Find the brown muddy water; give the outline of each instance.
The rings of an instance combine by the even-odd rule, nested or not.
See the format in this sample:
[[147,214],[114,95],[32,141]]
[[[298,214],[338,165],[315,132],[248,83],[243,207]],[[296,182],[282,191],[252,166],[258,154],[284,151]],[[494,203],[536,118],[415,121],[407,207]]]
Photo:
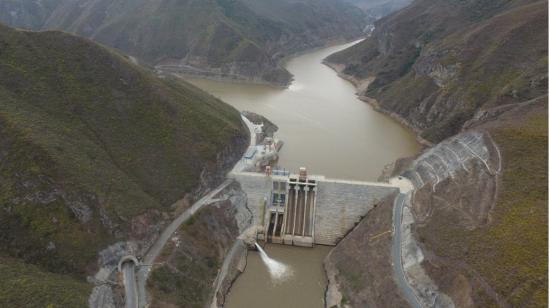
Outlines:
[[[322,64],[324,57],[354,44],[350,43],[314,51],[291,59],[285,66],[296,78],[288,89],[280,89],[267,86],[221,82],[197,79],[187,79],[192,83],[232,105],[239,110],[246,110],[262,114],[279,126],[278,137],[285,141],[278,164],[288,170],[297,171],[300,166],[307,167],[309,173],[335,178],[375,181],[385,166],[399,158],[415,155],[421,148],[416,142],[414,134],[389,117],[376,111],[370,106],[356,97],[354,85],[337,76],[333,70]],[[248,263],[245,271],[235,282],[228,296],[226,308],[264,308],[277,307],[298,308],[323,307],[323,299],[326,286],[326,279],[323,268],[323,261],[331,247],[300,248],[276,245],[268,245],[265,250],[270,257],[289,266],[293,274],[282,281],[270,277],[267,269],[257,252],[251,251],[247,259]]]
[[240,110],[252,111],[263,115],[279,126],[278,137],[285,142],[278,165],[295,172],[302,166],[308,168],[309,173],[323,175],[333,178],[337,178],[374,181],[378,178],[384,166],[400,158],[415,154],[419,149],[413,133],[389,117],[376,111],[369,105],[356,97],[354,85],[341,78],[331,69],[321,63],[323,58],[352,44],[347,44],[322,49],[293,58],[285,66],[294,75],[295,79],[289,89],[280,89],[267,86],[220,82],[207,80],[191,79],[189,81]]
[[265,247],[266,253],[272,258],[288,266],[288,273],[279,278],[272,278],[266,266],[261,259],[258,251],[248,251],[246,271],[236,280],[232,287],[224,308],[279,308],[283,307],[294,308],[323,307],[326,284],[326,278],[323,267],[323,260],[332,247],[318,245],[314,248],[307,248],[270,244]]

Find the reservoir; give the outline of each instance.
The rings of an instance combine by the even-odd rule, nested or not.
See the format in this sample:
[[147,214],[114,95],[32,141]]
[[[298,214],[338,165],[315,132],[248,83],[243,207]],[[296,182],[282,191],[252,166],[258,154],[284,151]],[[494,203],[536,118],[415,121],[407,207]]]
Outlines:
[[277,136],[285,142],[278,164],[282,168],[297,172],[300,166],[307,167],[308,173],[324,175],[328,177],[360,180],[375,181],[381,173],[383,167],[397,159],[413,155],[419,150],[414,134],[389,117],[374,110],[371,106],[357,98],[355,87],[347,81],[341,78],[330,68],[320,62],[329,55],[350,46],[352,43],[322,49],[293,58],[286,64],[286,68],[293,74],[295,79],[289,89],[282,89],[266,86],[191,79],[192,83],[235,107],[241,111],[246,110],[261,114],[276,124],[279,128]]
[[[267,86],[222,82],[198,79],[187,79],[192,83],[235,107],[241,111],[246,110],[261,114],[276,124],[280,128],[276,135],[285,142],[278,163],[280,167],[297,173],[299,167],[307,167],[308,173],[323,175],[327,177],[368,181],[376,181],[384,167],[398,159],[416,154],[421,149],[415,140],[414,134],[389,117],[376,111],[369,105],[356,97],[354,85],[341,78],[330,68],[321,63],[325,57],[354,44],[350,43],[321,49],[293,58],[287,62],[286,67],[294,76],[294,81],[288,89],[280,89]],[[283,307],[310,308],[323,307],[323,302],[326,280],[323,268],[323,260],[330,251],[330,247],[300,248],[276,245],[266,245],[265,251],[272,258],[290,267],[291,275],[279,280],[271,278],[257,251],[249,251],[246,270],[234,283],[227,298],[225,307],[234,308],[260,307],[267,308]]]

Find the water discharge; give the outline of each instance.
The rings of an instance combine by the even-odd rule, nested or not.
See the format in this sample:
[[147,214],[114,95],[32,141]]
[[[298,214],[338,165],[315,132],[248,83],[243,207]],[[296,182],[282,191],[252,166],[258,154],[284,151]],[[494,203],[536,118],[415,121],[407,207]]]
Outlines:
[[[232,105],[239,110],[248,110],[264,115],[279,127],[278,137],[285,141],[278,164],[288,170],[297,171],[299,167],[306,166],[311,174],[320,174],[333,178],[376,181],[384,167],[399,158],[413,156],[419,151],[414,134],[387,116],[377,112],[371,106],[357,99],[353,85],[337,76],[335,72],[322,64],[322,60],[329,55],[351,45],[345,44],[315,51],[293,58],[286,64],[286,68],[296,77],[289,89],[279,89],[268,86],[228,83],[196,79],[190,79],[192,83]],[[248,253],[246,269],[233,284],[224,308],[247,308],[251,307],[274,308],[315,308],[324,306],[323,298],[326,286],[326,278],[323,267],[323,261],[331,248],[319,245],[313,248],[303,248],[280,245],[266,245],[269,256],[259,247],[259,253]],[[285,267],[293,273],[285,275]]]
[[267,254],[257,242],[255,244],[260,254],[261,259],[264,263],[268,269],[271,277],[275,282],[281,282],[292,275],[292,271],[290,267],[284,264],[269,257]]

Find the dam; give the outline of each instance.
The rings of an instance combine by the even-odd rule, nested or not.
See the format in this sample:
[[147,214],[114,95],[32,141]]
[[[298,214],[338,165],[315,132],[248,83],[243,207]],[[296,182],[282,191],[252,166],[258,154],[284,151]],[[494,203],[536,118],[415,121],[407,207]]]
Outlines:
[[369,182],[333,179],[327,178],[321,175],[309,175],[303,166],[296,175],[285,170],[273,170],[268,166],[265,173],[242,172],[233,173],[229,175],[239,182],[248,199],[248,206],[252,211],[257,231],[256,238],[268,242],[296,246],[311,247],[315,244],[328,245],[334,245],[348,233],[374,205],[390,194],[397,192],[398,188],[388,183]]
[[[314,206],[316,218],[312,229],[313,247],[296,246],[298,235],[293,236],[293,246],[279,244],[285,207],[280,205],[280,195],[289,187],[273,187],[272,181],[279,178],[288,184],[289,172],[273,169],[271,178],[263,172],[258,174],[247,173],[230,175],[238,179],[248,196],[248,206],[254,213],[254,224],[263,230],[269,230],[268,221],[276,218],[277,222],[273,221],[271,239],[266,238],[268,231],[258,233],[258,237],[265,236],[268,243],[264,248],[268,255],[292,267],[295,274],[283,283],[273,282],[258,253],[254,251],[248,253],[246,269],[232,285],[224,306],[228,308],[255,307],[273,308],[284,307],[322,307],[327,280],[323,267],[323,260],[332,247],[320,244],[323,230],[334,240],[346,233],[375,202],[376,193],[369,195],[369,188],[386,190],[391,189],[376,182],[385,166],[400,158],[415,155],[421,147],[416,143],[414,134],[386,115],[377,112],[369,105],[359,100],[355,94],[356,90],[352,84],[338,77],[334,71],[321,63],[328,55],[353,45],[349,43],[320,49],[289,59],[285,66],[295,77],[291,86],[286,90],[267,86],[222,82],[193,78],[185,78],[190,82],[242,111],[251,111],[264,116],[278,126],[277,136],[286,143],[276,162],[298,176],[300,167],[307,166],[308,176],[313,181],[317,176],[325,179],[316,183]],[[339,196],[329,193],[331,189],[361,189],[367,195],[361,195],[367,202],[338,203],[340,214],[334,217],[318,213],[328,209],[322,203],[324,193],[334,198],[353,199],[350,195]],[[279,193],[279,207],[273,206],[273,193]],[[342,220],[339,229],[329,228],[334,220]],[[359,182],[339,180],[332,179],[351,179]],[[287,203],[288,194],[283,195]],[[279,216],[270,215],[275,211]],[[359,192],[354,198],[360,198]]]

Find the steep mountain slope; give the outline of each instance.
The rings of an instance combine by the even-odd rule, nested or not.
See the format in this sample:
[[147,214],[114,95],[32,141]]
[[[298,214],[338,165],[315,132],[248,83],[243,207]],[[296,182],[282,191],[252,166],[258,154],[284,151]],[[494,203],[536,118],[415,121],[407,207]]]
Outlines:
[[[491,110],[490,116],[471,124],[467,130],[428,149],[417,158],[400,161],[393,174],[410,178],[415,187],[402,222],[411,224],[412,237],[402,233],[403,263],[410,284],[421,303],[432,303],[446,297],[451,299],[455,307],[546,307],[548,300],[548,189],[548,96],[531,101]],[[352,307],[375,306],[387,306],[389,301],[402,301],[402,294],[394,279],[388,279],[388,271],[392,271],[390,258],[392,234],[376,237],[390,228],[392,202],[383,202],[364,219],[327,257],[325,264],[330,279],[343,301],[335,305],[342,308],[346,302]],[[360,261],[362,266],[353,266]],[[334,296],[326,299],[334,301]]]
[[[546,307],[548,300],[548,94],[548,49],[547,1],[457,1],[417,0],[408,7],[380,20],[372,36],[363,42],[328,58],[328,64],[340,71],[342,75],[357,84],[362,98],[417,130],[422,137],[435,144],[417,157],[400,160],[395,165],[393,176],[403,176],[411,180],[415,188],[405,206],[402,222],[405,231],[401,233],[402,261],[407,280],[417,300],[425,305],[449,300],[457,307]],[[382,265],[379,259],[365,260],[365,254],[389,255],[390,249],[389,240],[374,239],[361,233],[377,227],[388,214],[389,208],[368,213],[364,221],[331,253],[325,264],[333,283],[349,304],[360,307],[369,293],[372,306],[383,306],[389,298],[398,300],[402,294],[395,281],[387,282],[376,269],[390,266],[388,259]],[[349,264],[364,259],[366,266],[354,272],[350,271]]]
[[27,0],[26,5],[15,5],[10,11],[16,13],[0,15],[0,21],[19,26],[25,26],[26,15],[44,15],[43,22],[28,22],[26,26],[35,29],[60,29],[81,35],[118,49],[160,69],[165,70],[279,85],[287,85],[292,76],[280,66],[280,60],[286,56],[306,49],[321,46],[336,40],[348,40],[360,36],[365,25],[364,15],[353,7],[340,1],[326,0],[271,1],[261,0],[194,0],[172,1],[125,0],[114,2],[106,0],[51,0],[56,5],[53,10],[43,8],[39,13],[35,13],[38,1]]
[[39,29],[44,26],[45,22],[62,0],[44,0],[40,1],[32,0],[5,0],[0,2],[0,22],[8,24],[14,27],[33,29]]
[[361,9],[371,18],[375,20],[385,16],[406,6],[410,4],[413,0],[344,0],[347,2]]
[[[99,251],[118,241],[134,240],[138,251],[147,246],[147,240],[155,237],[160,223],[176,209],[170,206],[181,198],[191,199],[208,187],[215,184],[240,156],[247,144],[247,131],[243,126],[237,111],[198,89],[181,81],[161,80],[133,64],[127,59],[85,39],[58,32],[41,32],[19,31],[0,25],[0,255],[37,265],[40,271],[61,274],[56,276],[37,273],[37,281],[50,281],[63,278],[83,280],[83,276],[95,273]],[[25,306],[42,305],[40,293],[26,297],[30,304],[16,303]],[[52,304],[64,306],[66,292],[48,297]],[[1,279],[0,289],[6,290],[10,280]],[[84,285],[79,291],[90,291]],[[20,275],[32,275],[32,270]]]
[[540,30],[548,27],[546,1],[511,0],[458,1],[419,0],[410,6],[379,21],[372,36],[360,44],[326,59],[344,74],[358,82],[375,77],[368,89],[360,94],[377,99],[380,108],[403,118],[406,123],[421,133],[422,137],[432,142],[439,141],[458,132],[463,124],[474,116],[477,111],[500,105],[525,101],[547,92],[547,32]]

